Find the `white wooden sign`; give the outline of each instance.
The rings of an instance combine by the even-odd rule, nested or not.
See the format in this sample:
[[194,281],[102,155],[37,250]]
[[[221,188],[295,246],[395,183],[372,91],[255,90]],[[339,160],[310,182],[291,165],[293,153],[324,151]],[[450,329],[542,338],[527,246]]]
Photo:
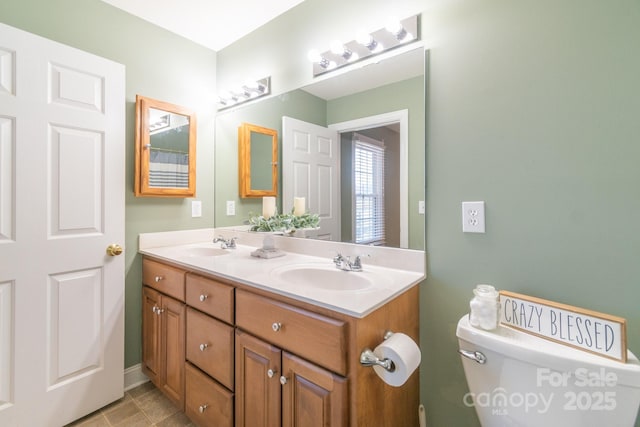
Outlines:
[[507,291],[500,291],[501,317],[501,324],[506,325],[537,336],[582,350],[626,363],[627,359],[626,326],[626,319],[572,306]]

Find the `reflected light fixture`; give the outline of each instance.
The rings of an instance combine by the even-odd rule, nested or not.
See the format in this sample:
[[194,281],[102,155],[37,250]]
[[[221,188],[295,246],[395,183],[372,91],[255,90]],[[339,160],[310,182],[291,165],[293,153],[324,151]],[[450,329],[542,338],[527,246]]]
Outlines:
[[219,110],[231,107],[270,94],[270,77],[265,77],[265,78],[253,81],[248,81],[243,84],[233,88],[219,92],[218,99],[218,108]]
[[309,51],[308,58],[313,64],[313,73],[315,77],[330,71],[382,53],[411,42],[419,40],[419,14],[400,20],[393,20],[385,27],[372,32],[358,31],[355,40],[345,43],[335,39],[330,45],[330,50],[321,53],[316,49]]
[[326,70],[332,69],[336,67],[335,61],[331,61],[322,56],[318,50],[313,49],[308,52],[307,58],[313,63],[318,64],[318,66]]
[[342,57],[345,61],[351,62],[355,61],[359,59],[359,55],[346,47],[340,40],[335,40],[331,42],[330,48],[331,52]]

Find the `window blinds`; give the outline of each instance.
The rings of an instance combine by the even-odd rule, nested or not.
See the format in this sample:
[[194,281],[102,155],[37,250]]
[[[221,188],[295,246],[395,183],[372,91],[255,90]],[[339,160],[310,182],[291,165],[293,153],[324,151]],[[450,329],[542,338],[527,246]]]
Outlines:
[[384,190],[384,148],[379,146],[356,139],[354,143],[354,179],[355,237],[355,242],[359,243],[379,245],[385,242]]

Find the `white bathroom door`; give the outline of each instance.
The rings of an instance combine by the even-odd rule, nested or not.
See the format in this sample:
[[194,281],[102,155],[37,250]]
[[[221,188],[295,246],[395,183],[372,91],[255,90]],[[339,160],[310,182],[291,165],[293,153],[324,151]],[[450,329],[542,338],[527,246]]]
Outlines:
[[111,244],[122,244],[124,240],[124,129],[125,87],[123,66],[0,23],[0,425],[4,427],[23,427],[62,426],[123,396],[124,345],[124,256],[107,256],[106,248]]
[[307,212],[320,214],[320,230],[318,230],[318,239],[341,241],[340,196],[340,152],[339,135],[337,131],[288,117],[283,117],[282,154],[283,163],[282,167],[283,185],[283,212],[288,213],[292,210],[294,197],[306,197]]

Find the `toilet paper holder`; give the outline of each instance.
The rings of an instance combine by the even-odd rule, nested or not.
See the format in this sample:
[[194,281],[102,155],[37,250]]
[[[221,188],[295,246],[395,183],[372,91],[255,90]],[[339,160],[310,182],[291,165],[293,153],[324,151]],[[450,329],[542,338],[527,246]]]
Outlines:
[[[395,372],[395,365],[393,361],[387,358],[381,359],[369,348],[365,348],[361,353],[360,358],[360,364],[366,367],[380,366],[386,370],[390,372]],[[393,335],[393,331],[387,331],[384,335],[384,340],[389,339]]]

